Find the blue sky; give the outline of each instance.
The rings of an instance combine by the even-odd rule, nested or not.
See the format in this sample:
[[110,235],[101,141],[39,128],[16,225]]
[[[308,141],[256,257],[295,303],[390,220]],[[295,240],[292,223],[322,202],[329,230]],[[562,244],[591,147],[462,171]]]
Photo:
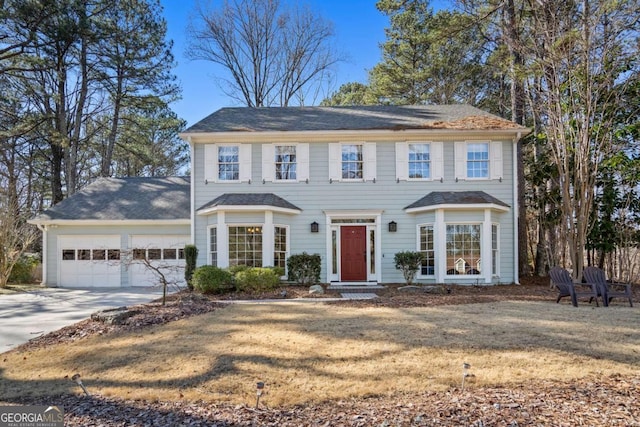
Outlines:
[[[376,0],[306,0],[313,10],[317,11],[334,24],[337,45],[348,58],[347,62],[340,64],[336,70],[335,91],[343,83],[355,81],[366,83],[367,73],[380,59],[380,51],[379,44],[384,41],[384,28],[388,26],[388,19],[375,8]],[[174,41],[174,56],[178,65],[174,71],[182,88],[182,99],[172,105],[174,111],[191,125],[220,108],[239,105],[221,92],[215,82],[213,76],[225,75],[225,70],[205,61],[190,61],[185,56],[186,42],[186,27],[197,0],[161,0],[168,26],[168,38]],[[434,8],[450,2],[446,0],[431,1]],[[212,3],[218,4],[219,0]]]

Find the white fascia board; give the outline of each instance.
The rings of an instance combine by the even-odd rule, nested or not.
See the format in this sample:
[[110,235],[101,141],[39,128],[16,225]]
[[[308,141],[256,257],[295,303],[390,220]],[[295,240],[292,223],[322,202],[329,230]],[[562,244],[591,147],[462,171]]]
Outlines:
[[440,209],[447,210],[480,210],[489,209],[504,212],[508,212],[511,208],[491,203],[489,204],[443,204],[412,208],[404,210],[407,213],[417,213],[433,211]]
[[378,130],[342,130],[288,131],[214,132],[204,132],[184,133],[178,134],[181,138],[192,143],[216,143],[241,141],[246,142],[265,142],[296,140],[323,139],[338,140],[342,138],[350,139],[354,137],[363,138],[387,138],[391,136],[397,139],[399,135],[427,137],[432,138],[444,137],[479,138],[494,139],[498,136],[518,138],[532,132],[529,128],[476,130],[444,129],[406,129],[392,130],[388,129]]
[[162,220],[99,220],[95,219],[87,220],[57,220],[53,219],[41,220],[33,219],[26,221],[31,224],[46,226],[106,226],[119,225],[117,226],[126,225],[190,225],[191,223],[190,219]]
[[300,214],[301,210],[278,207],[267,205],[225,205],[221,206],[216,206],[209,208],[197,210],[197,215],[202,215],[200,216],[208,215],[219,212],[263,212],[267,211],[288,214]]
[[342,217],[340,218],[357,217],[372,216],[381,215],[385,210],[370,210],[364,209],[366,210],[323,210],[326,216],[331,217]]

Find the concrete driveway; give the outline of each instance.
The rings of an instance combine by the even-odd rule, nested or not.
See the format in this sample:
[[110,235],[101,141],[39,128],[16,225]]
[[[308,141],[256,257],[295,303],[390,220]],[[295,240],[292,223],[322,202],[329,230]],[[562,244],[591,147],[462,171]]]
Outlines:
[[40,290],[8,295],[0,295],[0,353],[7,351],[36,337],[88,318],[93,312],[104,309],[132,305],[149,302],[162,296],[162,288],[155,288],[78,289],[45,288]]

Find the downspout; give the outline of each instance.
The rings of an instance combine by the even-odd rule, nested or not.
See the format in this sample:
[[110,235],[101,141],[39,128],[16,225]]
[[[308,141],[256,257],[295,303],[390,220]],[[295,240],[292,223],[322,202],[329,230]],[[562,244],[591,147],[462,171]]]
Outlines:
[[513,260],[514,276],[513,282],[516,284],[520,284],[519,279],[519,253],[518,216],[519,209],[518,200],[518,171],[517,146],[518,142],[522,136],[522,132],[518,131],[513,144],[513,159],[512,163],[513,167],[513,207],[513,225],[514,247],[514,256]]
[[46,280],[47,276],[47,257],[48,251],[47,247],[48,241],[48,234],[47,225],[37,224],[37,228],[42,231],[43,235],[42,240],[42,275],[41,286],[47,286]]

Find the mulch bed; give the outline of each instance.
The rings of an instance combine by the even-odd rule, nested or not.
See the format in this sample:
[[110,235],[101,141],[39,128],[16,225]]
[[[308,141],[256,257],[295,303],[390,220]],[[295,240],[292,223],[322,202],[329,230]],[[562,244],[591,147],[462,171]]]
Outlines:
[[[536,380],[510,387],[483,387],[414,394],[401,394],[308,405],[291,408],[270,408],[180,401],[179,396],[172,402],[133,401],[99,396],[67,395],[40,400],[26,399],[12,404],[57,404],[65,408],[65,426],[361,426],[545,426],[640,426],[640,412],[637,398],[640,394],[640,373],[633,377],[588,378],[569,383]],[[289,299],[309,296],[307,288],[287,287],[285,296],[281,291],[257,295],[234,295],[220,298],[182,292],[172,295],[164,306],[157,302],[133,307],[139,312],[120,325],[109,325],[91,320],[86,320],[32,340],[12,351],[21,352],[58,343],[76,341],[92,335],[104,335],[118,331],[139,330],[153,324],[160,324],[220,309],[227,305],[220,299]],[[380,297],[372,300],[347,300],[334,303],[352,306],[407,307],[478,303],[508,300],[533,300],[555,302],[556,292],[550,288],[547,278],[529,278],[520,285],[477,287],[473,286],[450,286],[449,293],[437,294],[398,291],[399,284],[377,292]],[[634,289],[634,300],[638,300],[638,289]],[[335,293],[319,297],[339,296]]]

